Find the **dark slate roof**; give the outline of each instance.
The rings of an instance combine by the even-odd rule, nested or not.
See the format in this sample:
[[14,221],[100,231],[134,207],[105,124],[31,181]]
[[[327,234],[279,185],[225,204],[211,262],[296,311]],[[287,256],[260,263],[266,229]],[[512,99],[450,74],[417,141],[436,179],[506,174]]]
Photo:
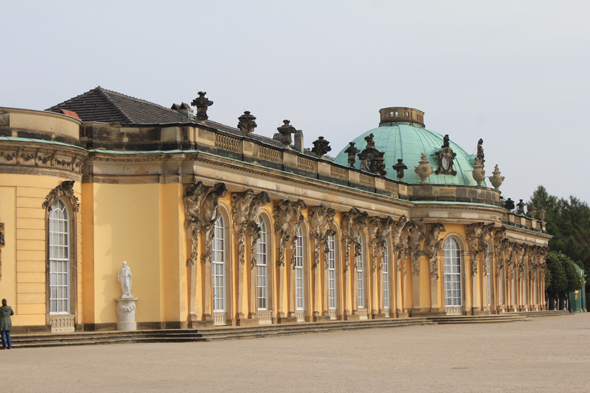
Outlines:
[[101,122],[123,124],[155,124],[193,122],[189,117],[176,111],[161,106],[153,103],[101,88],[100,86],[85,93],[47,109],[47,111],[62,113],[61,110],[67,110],[75,112],[83,122]]
[[253,133],[249,135],[238,129],[210,120],[201,121],[171,109],[143,100],[105,89],[100,86],[87,92],[45,110],[62,114],[64,110],[75,112],[83,122],[98,122],[122,124],[155,124],[178,123],[192,123],[201,124],[237,136],[245,136],[251,139],[277,147],[283,147],[282,143],[274,139]]

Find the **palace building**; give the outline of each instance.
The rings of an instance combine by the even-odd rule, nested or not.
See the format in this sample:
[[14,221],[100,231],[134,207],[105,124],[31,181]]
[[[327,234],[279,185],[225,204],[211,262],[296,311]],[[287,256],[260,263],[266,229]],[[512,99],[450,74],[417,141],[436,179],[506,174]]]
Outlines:
[[122,306],[115,300],[122,295],[117,273],[124,260],[131,271],[137,328],[186,328],[428,316],[493,314],[545,310],[545,276],[549,236],[545,229],[544,212],[500,198],[501,174],[485,161],[482,139],[473,143],[478,152],[472,156],[445,136],[426,129],[422,110],[392,106],[379,110],[379,125],[357,136],[344,150],[329,158],[330,142],[317,135],[307,149],[301,132],[286,119],[272,139],[255,133],[255,116],[248,111],[236,118],[236,128],[208,120],[207,110],[213,103],[201,92],[191,105],[180,103],[168,108],[98,87],[44,111],[0,108],[0,197],[1,261],[0,294],[14,309],[13,325],[21,331],[69,331],[115,329]]

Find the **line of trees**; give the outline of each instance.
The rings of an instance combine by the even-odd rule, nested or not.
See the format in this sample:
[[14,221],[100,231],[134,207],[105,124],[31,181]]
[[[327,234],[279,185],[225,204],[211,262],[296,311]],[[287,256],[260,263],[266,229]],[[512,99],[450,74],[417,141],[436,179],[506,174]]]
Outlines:
[[559,252],[552,251],[547,261],[547,270],[545,279],[547,295],[548,309],[552,310],[557,309],[561,310],[566,309],[570,309],[568,293],[581,289],[583,281],[578,269],[576,269],[574,261],[565,255]]
[[[548,243],[552,251],[547,262],[546,285],[547,295],[550,309],[556,308],[561,309],[568,306],[567,293],[581,289],[583,282],[573,263],[577,265],[586,272],[590,270],[590,208],[587,203],[571,195],[569,199],[559,198],[549,194],[544,186],[539,186],[534,192],[528,204],[538,209],[542,208],[546,210],[545,217],[547,232],[554,237]],[[587,305],[589,300],[590,288],[586,281]]]

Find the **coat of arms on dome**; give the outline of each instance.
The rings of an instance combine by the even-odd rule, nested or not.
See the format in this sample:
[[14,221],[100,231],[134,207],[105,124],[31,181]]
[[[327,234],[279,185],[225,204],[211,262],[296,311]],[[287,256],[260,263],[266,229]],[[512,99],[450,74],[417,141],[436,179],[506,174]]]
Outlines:
[[435,173],[437,174],[454,175],[458,173],[453,169],[454,159],[456,155],[450,147],[449,142],[449,138],[448,134],[444,136],[443,143],[442,147],[435,154],[437,157],[439,166]]
[[370,135],[364,138],[367,143],[366,147],[358,156],[361,161],[361,168],[362,170],[381,175],[386,175],[384,160],[384,154],[386,153],[380,151],[375,148],[374,135],[371,133]]

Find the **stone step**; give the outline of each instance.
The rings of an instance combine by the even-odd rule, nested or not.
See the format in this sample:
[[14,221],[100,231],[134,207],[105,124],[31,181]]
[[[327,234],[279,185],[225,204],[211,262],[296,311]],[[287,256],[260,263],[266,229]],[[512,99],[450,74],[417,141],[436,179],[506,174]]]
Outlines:
[[[522,321],[528,320],[529,313],[510,313],[510,314],[475,316],[453,316],[385,319],[352,321],[330,321],[324,322],[269,325],[225,327],[219,327],[204,329],[146,330],[132,331],[107,331],[52,334],[47,333],[39,334],[25,334],[13,335],[14,343],[14,348],[46,347],[80,345],[99,345],[129,343],[196,342],[207,342],[211,341],[256,338],[275,337],[298,334],[378,328],[388,328],[443,324],[492,323],[500,323]],[[567,315],[562,312],[551,312],[550,315]],[[548,316],[547,312],[539,312],[544,314]]]

